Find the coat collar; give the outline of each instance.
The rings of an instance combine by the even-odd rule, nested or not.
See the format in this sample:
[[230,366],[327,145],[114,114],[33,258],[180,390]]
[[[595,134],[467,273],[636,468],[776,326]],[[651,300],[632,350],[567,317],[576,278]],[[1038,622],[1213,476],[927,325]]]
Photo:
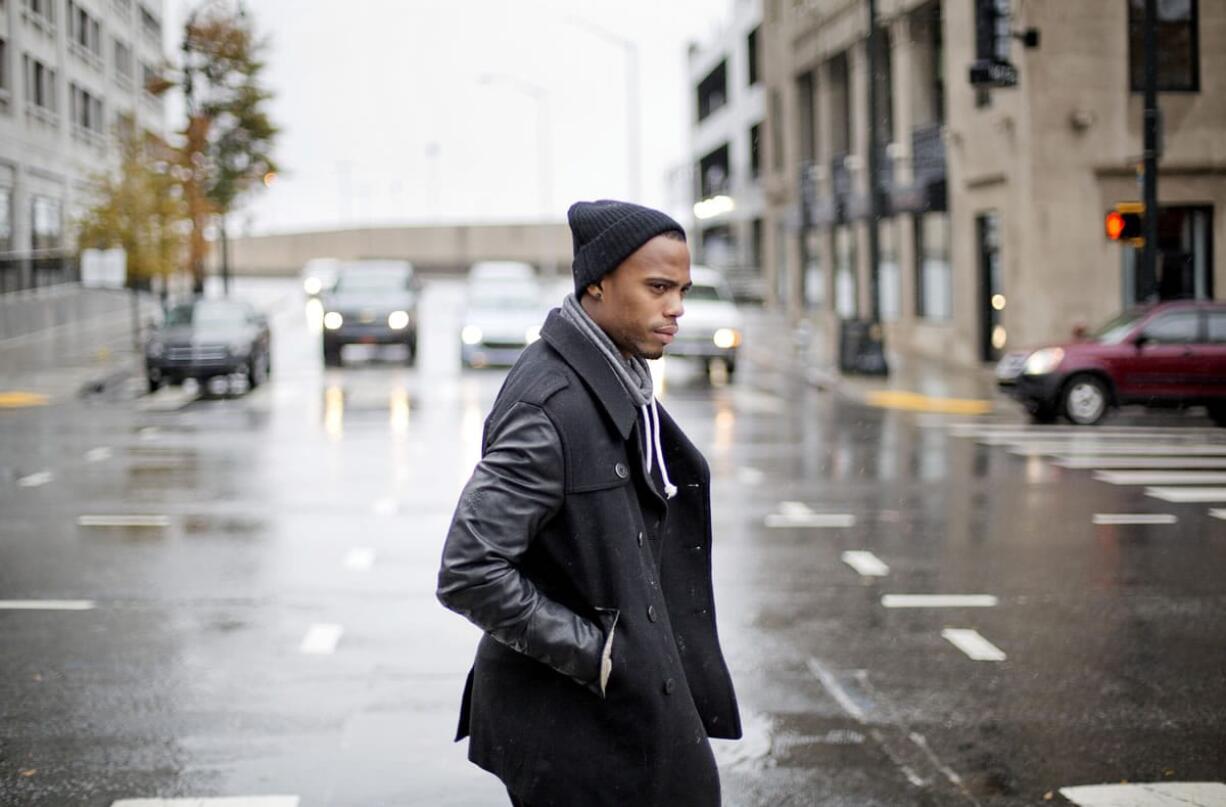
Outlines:
[[629,438],[637,417],[637,412],[628,394],[606,359],[584,334],[562,316],[559,309],[554,309],[549,314],[541,330],[541,338],[554,349],[579,376],[604,408],[623,439]]

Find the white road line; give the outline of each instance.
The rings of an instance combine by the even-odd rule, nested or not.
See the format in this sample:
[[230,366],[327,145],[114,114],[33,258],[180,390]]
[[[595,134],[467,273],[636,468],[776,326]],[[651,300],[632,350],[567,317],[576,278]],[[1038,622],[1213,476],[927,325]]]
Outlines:
[[1100,526],[1127,525],[1167,525],[1177,523],[1177,517],[1172,514],[1159,514],[1127,513],[1109,514],[1101,513],[1092,515],[1092,524]]
[[358,571],[367,571],[373,567],[375,560],[375,551],[371,548],[354,548],[347,553],[344,564],[347,569]]
[[962,629],[948,628],[941,631],[941,635],[970,658],[977,661],[1003,661],[1007,658],[1005,653],[973,629]]
[[992,595],[907,594],[888,594],[881,597],[881,605],[887,608],[948,608],[971,607],[995,607],[998,603],[998,599]]
[[27,488],[38,487],[47,484],[53,480],[54,477],[51,471],[42,471],[19,478],[17,481],[18,486]]
[[1176,503],[1203,503],[1226,502],[1226,487],[1148,487],[1145,491],[1146,495],[1165,501]]
[[393,516],[397,514],[399,510],[398,502],[393,497],[384,497],[375,501],[372,506],[372,510],[376,515],[383,516]]
[[1226,469],[1226,457],[1106,457],[1099,455],[1080,457],[1061,457],[1053,461],[1054,465],[1066,468],[1083,470],[1138,469]]
[[1214,471],[1164,471],[1131,470],[1127,471],[1096,471],[1093,475],[1097,480],[1116,485],[1210,485],[1226,484],[1226,472]]
[[865,714],[862,708],[853,700],[849,694],[839,683],[832,673],[827,670],[815,658],[809,658],[806,665],[810,671],[818,680],[830,696],[852,717],[860,723],[865,722]]
[[112,454],[112,450],[107,447],[98,447],[90,450],[84,456],[85,461],[91,463],[104,461],[111,458]]
[[952,783],[959,786],[963,785],[963,781],[960,776],[941,760],[931,748],[926,738],[917,732],[910,732],[908,736],[911,742],[921,749],[929,759],[932,764]]
[[91,610],[95,608],[95,602],[88,600],[0,600],[0,610],[43,610],[76,611]]
[[1212,517],[1223,520],[1226,520],[1226,509],[1210,509],[1208,514]]
[[1081,786],[1060,788],[1060,794],[1074,804],[1083,807],[1223,807],[1226,803],[1226,784],[1215,782],[1160,782]]
[[1164,456],[1226,456],[1226,445],[1206,445],[1199,442],[1173,446],[1168,444],[1146,443],[1127,443],[1086,445],[1082,446],[1066,443],[1041,443],[1029,445],[1018,445],[1009,452],[1021,456],[1046,456],[1050,455],[1071,456],[1109,455]]
[[760,484],[763,480],[765,475],[762,471],[748,466],[744,466],[737,470],[737,480],[742,484],[753,486]]
[[299,796],[240,796],[238,797],[204,798],[151,798],[125,799],[112,802],[111,807],[299,807]]
[[875,556],[871,551],[851,550],[842,553],[841,560],[862,576],[871,577],[882,577],[889,575],[889,566]]
[[155,528],[168,527],[170,523],[169,517],[164,515],[82,515],[77,518],[77,525],[84,527],[144,527]]
[[855,516],[848,514],[827,514],[813,513],[808,515],[792,516],[777,514],[768,515],[765,520],[765,526],[772,528],[843,528],[855,526]]
[[300,646],[300,652],[305,654],[328,655],[333,654],[343,633],[343,626],[334,624],[319,623],[311,626],[303,640]]

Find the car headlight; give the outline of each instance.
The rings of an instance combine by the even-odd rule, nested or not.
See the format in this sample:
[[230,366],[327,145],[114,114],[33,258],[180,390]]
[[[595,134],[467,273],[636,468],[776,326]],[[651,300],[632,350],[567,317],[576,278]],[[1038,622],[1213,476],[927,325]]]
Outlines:
[[527,329],[525,333],[525,340],[528,345],[536,341],[540,338],[540,326],[532,326]]
[[325,313],[323,320],[324,327],[330,330],[334,330],[338,329],[342,326],[344,321],[342,316],[339,312],[332,311]]
[[146,351],[147,356],[156,358],[162,356],[164,349],[163,344],[159,341],[154,340],[147,342]]
[[739,346],[741,342],[741,335],[738,330],[729,328],[720,328],[713,334],[713,341],[717,348],[727,349]]
[[464,344],[469,345],[474,345],[479,344],[482,340],[483,334],[480,328],[473,325],[468,325],[463,328],[461,334],[461,339]]
[[410,320],[408,312],[401,310],[397,310],[390,313],[387,320],[389,327],[394,330],[400,330],[407,327]]
[[322,281],[316,277],[310,277],[305,279],[304,284],[304,290],[309,295],[317,295],[322,289]]
[[1047,348],[1033,352],[1026,360],[1023,371],[1025,375],[1044,375],[1052,372],[1057,368],[1064,358],[1064,351],[1060,348]]

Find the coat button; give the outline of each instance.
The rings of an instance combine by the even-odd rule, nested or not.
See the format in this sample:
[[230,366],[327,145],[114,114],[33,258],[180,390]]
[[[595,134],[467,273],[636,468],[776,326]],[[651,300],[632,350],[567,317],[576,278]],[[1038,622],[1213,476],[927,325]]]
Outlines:
[[642,547],[644,542],[644,536],[642,531],[638,531],[636,539],[638,546]]
[[675,691],[676,685],[674,678],[669,678],[665,680],[663,687],[664,694],[671,695]]
[[623,479],[627,478],[628,474],[628,470],[625,464],[618,462],[615,466],[615,472],[618,477]]
[[653,605],[649,605],[647,611],[647,615],[650,622],[656,622],[658,618],[656,610]]

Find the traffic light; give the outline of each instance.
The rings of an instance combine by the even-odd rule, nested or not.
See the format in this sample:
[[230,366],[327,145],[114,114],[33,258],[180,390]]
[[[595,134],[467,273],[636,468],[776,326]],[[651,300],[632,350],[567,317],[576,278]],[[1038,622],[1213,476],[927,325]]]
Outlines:
[[1144,204],[1139,202],[1121,202],[1108,212],[1105,219],[1105,229],[1107,237],[1112,241],[1125,242],[1133,246],[1143,246],[1144,242]]

